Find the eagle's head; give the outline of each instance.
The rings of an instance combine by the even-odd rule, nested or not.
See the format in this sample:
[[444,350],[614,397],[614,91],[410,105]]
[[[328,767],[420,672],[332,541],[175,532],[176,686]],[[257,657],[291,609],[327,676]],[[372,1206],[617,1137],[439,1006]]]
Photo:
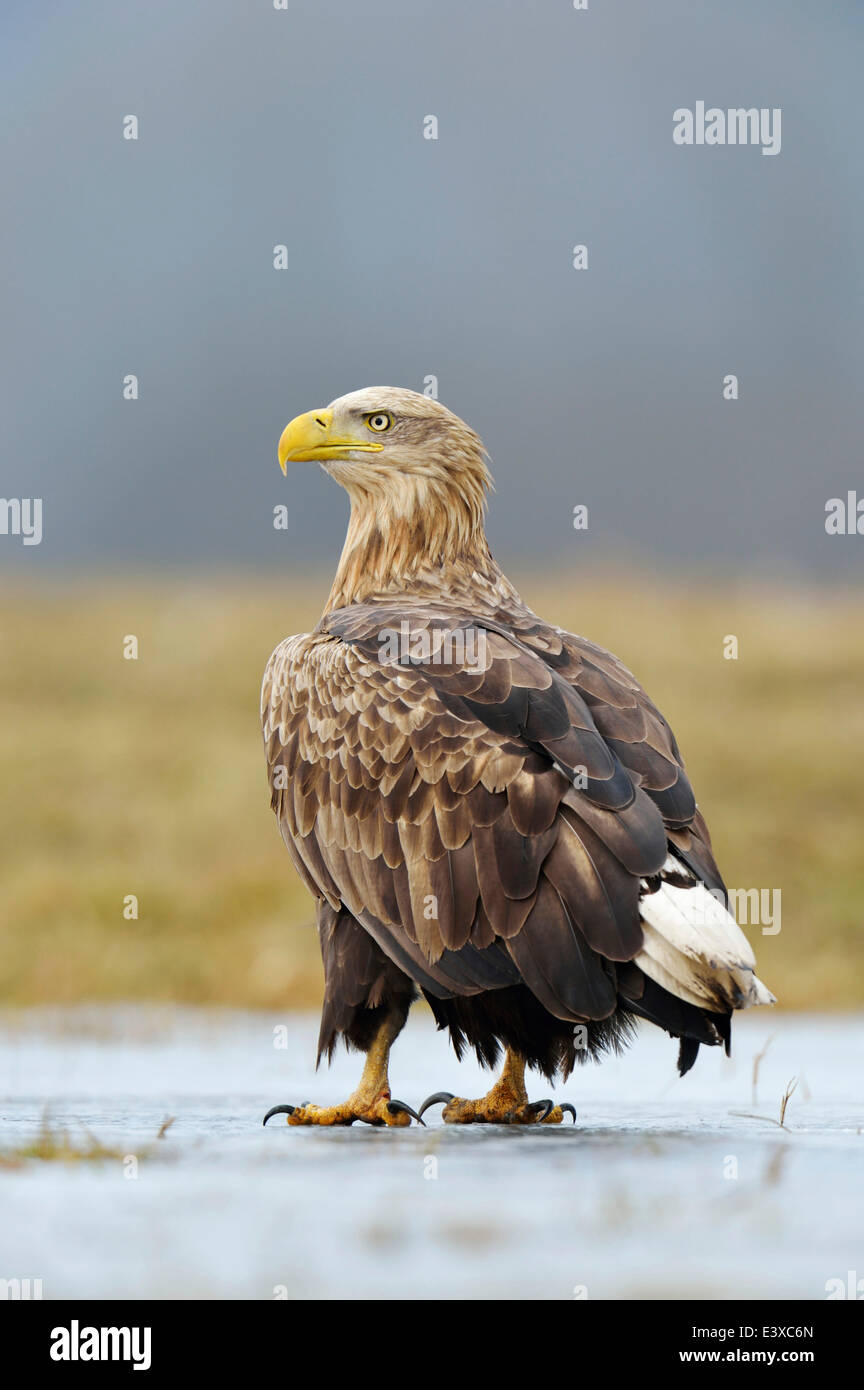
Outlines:
[[481,439],[462,420],[437,401],[410,390],[391,387],[370,387],[342,396],[328,406],[297,416],[284,430],[278,444],[278,460],[284,474],[289,462],[317,461],[350,495],[352,514],[340,571],[357,577],[346,585],[352,599],[362,591],[403,584],[422,571],[461,564],[487,562],[488,552],[483,525],[485,494],[491,483]]
[[479,437],[463,421],[436,400],[407,389],[388,387],[369,387],[342,396],[324,408],[297,416],[285,429],[279,441],[278,459],[284,474],[289,462],[316,461],[350,492],[393,494],[394,499],[410,491],[403,480],[412,479],[419,493],[430,482],[444,485],[456,492],[482,493],[491,482]]

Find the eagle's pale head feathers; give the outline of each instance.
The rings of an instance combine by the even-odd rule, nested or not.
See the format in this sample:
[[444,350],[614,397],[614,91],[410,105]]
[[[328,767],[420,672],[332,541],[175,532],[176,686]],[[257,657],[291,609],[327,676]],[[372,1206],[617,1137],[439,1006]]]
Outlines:
[[370,387],[342,396],[327,407],[298,416],[285,428],[278,445],[278,462],[285,473],[289,462],[317,462],[347,491],[351,504],[351,520],[329,607],[363,598],[374,592],[400,587],[436,572],[442,576],[465,567],[487,571],[492,563],[484,531],[485,493],[492,484],[481,440],[469,426],[436,400],[404,388]]

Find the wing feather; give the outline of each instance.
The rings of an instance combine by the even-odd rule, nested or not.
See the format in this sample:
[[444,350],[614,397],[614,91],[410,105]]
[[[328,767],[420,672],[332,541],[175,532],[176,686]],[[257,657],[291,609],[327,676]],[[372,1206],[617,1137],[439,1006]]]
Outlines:
[[[548,626],[518,605],[477,616],[453,607],[369,603],[329,613],[313,634],[287,639],[270,658],[262,691],[262,715],[273,802],[287,844],[305,883],[336,911],[343,905],[395,965],[438,998],[503,987],[522,980],[557,1018],[603,1019],[616,1007],[615,965],[641,956],[653,981],[689,1004],[716,1002],[717,992],[695,977],[694,959],[643,921],[642,900],[648,886],[657,889],[670,850],[697,879],[723,892],[704,821],[699,815],[672,732],[636,681],[617,659],[585,640]],[[416,662],[383,654],[381,633],[405,629],[423,639],[436,660]],[[441,639],[444,627],[451,633],[482,635],[479,658],[469,662]],[[641,973],[630,965],[630,988]]]

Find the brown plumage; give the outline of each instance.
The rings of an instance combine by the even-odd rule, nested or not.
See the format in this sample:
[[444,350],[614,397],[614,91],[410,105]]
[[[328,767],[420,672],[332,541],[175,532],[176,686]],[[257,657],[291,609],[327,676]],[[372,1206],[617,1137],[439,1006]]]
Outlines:
[[[352,509],[345,546],[322,618],[312,633],[288,638],[276,648],[264,674],[262,716],[274,811],[295,866],[317,900],[326,985],[320,1051],[330,1054],[339,1036],[366,1051],[383,1016],[403,1021],[418,986],[459,1051],[467,1041],[490,1064],[502,1044],[550,1075],[622,1041],[634,1016],[648,1017],[682,1039],[682,1068],[692,1063],[700,1042],[728,1041],[731,1009],[770,997],[754,976],[752,954],[735,924],[718,921],[703,951],[698,930],[675,915],[723,884],[672,731],[631,673],[609,652],[543,621],[525,605],[490,555],[482,521],[489,478],[479,438],[440,404],[409,391],[371,387],[293,421],[280,441],[280,461],[315,459],[348,491]],[[585,1024],[586,1047],[574,1043],[576,1024]]]

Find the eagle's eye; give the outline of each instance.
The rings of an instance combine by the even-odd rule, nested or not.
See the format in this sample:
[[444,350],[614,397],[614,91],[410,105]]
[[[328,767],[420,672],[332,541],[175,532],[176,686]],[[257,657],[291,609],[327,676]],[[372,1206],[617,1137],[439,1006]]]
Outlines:
[[369,429],[375,432],[383,432],[391,428],[393,421],[392,417],[388,413],[382,412],[377,412],[367,417],[366,423]]

